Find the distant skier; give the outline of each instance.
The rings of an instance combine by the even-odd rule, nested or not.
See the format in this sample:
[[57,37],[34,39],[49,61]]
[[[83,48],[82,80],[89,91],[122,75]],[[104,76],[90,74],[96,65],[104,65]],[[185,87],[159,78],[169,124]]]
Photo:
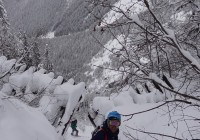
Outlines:
[[121,116],[117,111],[113,111],[109,113],[106,120],[104,121],[103,126],[104,127],[102,127],[93,135],[91,140],[118,140],[119,128],[119,127],[121,123]]
[[74,130],[76,132],[75,136],[78,136],[77,123],[77,119],[76,119],[72,121],[71,124],[72,131],[71,135],[74,135]]

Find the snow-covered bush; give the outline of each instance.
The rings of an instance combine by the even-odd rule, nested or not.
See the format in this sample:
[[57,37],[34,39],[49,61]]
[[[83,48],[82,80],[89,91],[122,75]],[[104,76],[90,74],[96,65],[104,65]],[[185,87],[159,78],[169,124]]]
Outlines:
[[28,106],[17,99],[13,98],[11,98],[0,91],[0,131],[0,138],[3,140],[34,140],[38,139],[49,140],[58,140],[58,136],[55,130],[47,120],[41,112],[36,109],[29,106]]
[[[53,71],[47,74],[45,69],[42,69],[35,71],[37,69],[35,67],[31,67],[26,70],[26,65],[16,63],[16,59],[8,60],[3,55],[0,59],[0,74],[3,78],[7,76],[7,81],[3,79],[0,79],[2,81],[2,86],[0,94],[4,97],[8,98],[12,95],[13,99],[12,102],[16,100],[17,98],[22,101],[32,106],[36,107],[36,109],[44,114],[49,121],[57,127],[57,132],[62,136],[65,132],[64,130],[67,128],[65,124],[70,121],[74,114],[78,108],[80,103],[84,101],[86,91],[84,82],[81,82],[75,85],[74,79],[71,79],[67,82],[62,84],[63,80],[63,76],[58,76],[55,80]],[[64,114],[60,115],[61,108],[64,108],[63,112],[65,112]]]

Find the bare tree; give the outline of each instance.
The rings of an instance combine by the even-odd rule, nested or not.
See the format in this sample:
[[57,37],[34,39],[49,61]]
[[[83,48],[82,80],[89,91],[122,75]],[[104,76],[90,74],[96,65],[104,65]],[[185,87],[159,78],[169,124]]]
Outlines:
[[[166,91],[171,93],[175,100],[169,102],[181,102],[182,108],[186,104],[190,106],[199,108],[200,97],[199,90],[200,64],[199,54],[200,44],[199,40],[200,10],[200,3],[196,0],[174,0],[176,1],[164,0],[159,1],[155,0],[148,1],[146,0],[140,0],[132,2],[125,8],[120,8],[124,5],[117,6],[108,4],[106,0],[98,1],[89,0],[88,2],[94,6],[102,6],[102,8],[109,8],[116,13],[114,18],[116,19],[111,22],[103,18],[99,18],[100,24],[96,26],[103,31],[109,31],[121,46],[121,48],[110,50],[118,61],[118,66],[112,69],[120,71],[125,77],[114,86],[136,85],[137,83],[143,84],[149,81],[161,89],[164,94]],[[173,79],[179,83],[179,86],[174,87],[175,85],[168,79]],[[133,10],[138,6],[142,6],[143,10],[139,11]],[[169,104],[168,99],[166,101],[163,105]],[[133,114],[128,114],[128,116],[133,116]],[[95,18],[99,17],[94,14]],[[119,35],[121,35],[121,39],[119,39]],[[91,9],[91,14],[94,13]],[[168,136],[175,139],[175,137]],[[181,14],[182,18],[179,18]],[[198,132],[197,128],[195,132]]]

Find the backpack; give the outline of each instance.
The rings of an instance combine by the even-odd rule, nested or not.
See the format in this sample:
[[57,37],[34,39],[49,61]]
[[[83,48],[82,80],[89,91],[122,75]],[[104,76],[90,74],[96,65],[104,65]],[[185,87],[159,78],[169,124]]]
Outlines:
[[101,126],[97,126],[91,133],[92,135],[92,139],[96,134],[99,130],[100,130]]
[[75,129],[77,124],[77,120],[75,120],[71,122],[71,128],[74,129]]
[[107,139],[107,134],[106,134],[104,129],[100,126],[98,126],[94,129],[95,130],[91,132],[92,136],[91,140],[97,133],[97,132],[102,131],[105,133],[105,139],[103,140],[107,140],[108,138]]

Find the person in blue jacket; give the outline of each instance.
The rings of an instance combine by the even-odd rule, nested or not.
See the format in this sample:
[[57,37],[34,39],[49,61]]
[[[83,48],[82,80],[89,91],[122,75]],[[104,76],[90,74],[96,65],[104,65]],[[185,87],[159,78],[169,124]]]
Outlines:
[[118,140],[119,128],[119,127],[121,123],[121,116],[117,111],[113,111],[109,113],[106,120],[103,122],[103,126],[99,129],[97,133],[93,136],[91,140]]

